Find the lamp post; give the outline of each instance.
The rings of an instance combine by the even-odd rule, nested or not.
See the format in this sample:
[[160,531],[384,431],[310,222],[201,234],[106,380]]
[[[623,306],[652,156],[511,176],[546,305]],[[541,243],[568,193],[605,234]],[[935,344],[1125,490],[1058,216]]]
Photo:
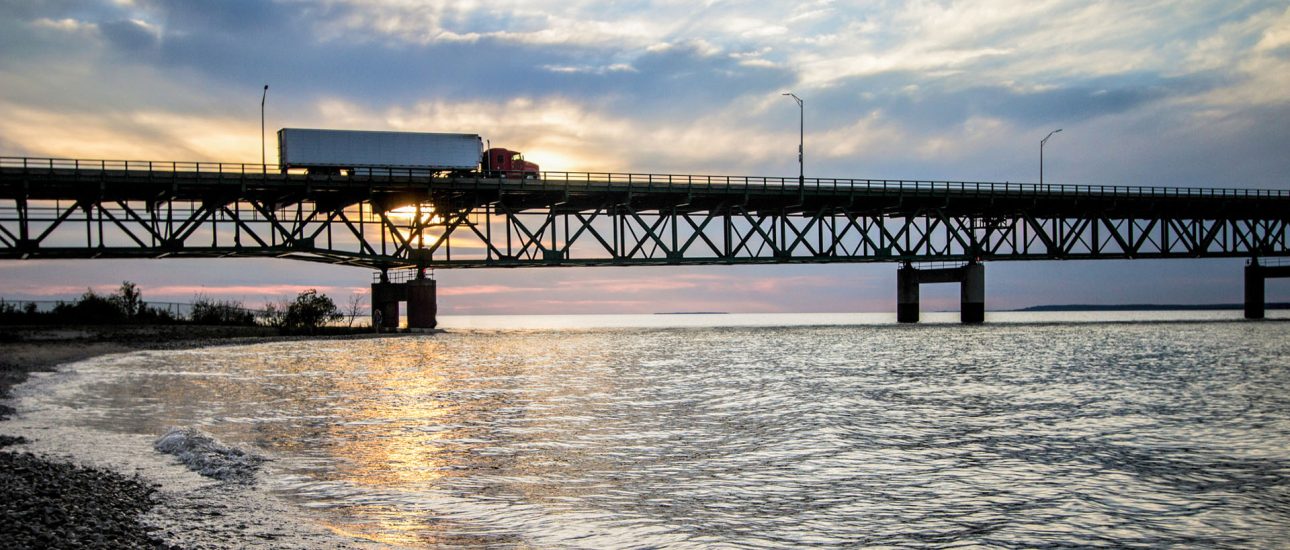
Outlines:
[[1039,182],[1041,186],[1044,182],[1044,170],[1043,153],[1045,144],[1053,135],[1062,131],[1060,128],[1049,133],[1045,138],[1040,141],[1040,175]]
[[267,91],[269,87],[266,83],[263,88],[261,106],[261,127],[262,149],[262,171],[267,171],[267,163],[265,139],[265,104],[267,97]]
[[799,106],[799,191],[800,192],[804,190],[804,103],[802,99],[790,92],[786,92],[781,95],[792,97]]

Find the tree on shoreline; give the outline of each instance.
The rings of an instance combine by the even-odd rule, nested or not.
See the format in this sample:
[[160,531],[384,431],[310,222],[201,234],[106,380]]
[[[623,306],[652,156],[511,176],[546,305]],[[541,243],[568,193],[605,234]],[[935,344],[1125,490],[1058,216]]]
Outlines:
[[363,316],[365,312],[363,306],[363,299],[364,293],[360,292],[356,292],[351,294],[344,314],[348,321],[347,327],[352,328],[356,319]]
[[269,304],[270,319],[281,319],[275,326],[291,331],[302,331],[312,334],[328,323],[338,321],[344,317],[330,297],[323,294],[318,293],[316,289],[310,289],[300,293],[293,302],[276,306]]
[[139,317],[146,312],[147,307],[142,298],[142,293],[134,282],[127,281],[123,281],[116,294],[110,297],[109,300],[116,305],[127,319],[134,319]]
[[123,281],[116,293],[109,295],[100,295],[89,289],[75,302],[58,304],[47,314],[37,312],[34,307],[27,307],[25,311],[29,320],[76,324],[156,323],[169,324],[177,321],[169,312],[150,307],[142,300],[142,293],[135,284],[129,281]]
[[[51,310],[41,311],[35,302],[8,302],[0,300],[0,325],[56,325],[149,324],[185,324],[250,326],[259,323],[286,331],[313,334],[328,324],[343,320],[346,316],[329,297],[313,289],[302,292],[292,301],[271,302],[259,313],[245,308],[241,302],[230,300],[215,300],[199,295],[195,297],[190,314],[185,318],[177,318],[168,311],[149,306],[143,300],[143,292],[133,283],[125,280],[115,294],[101,295],[89,288],[77,301],[59,302]],[[351,300],[351,310],[359,311],[357,300]]]

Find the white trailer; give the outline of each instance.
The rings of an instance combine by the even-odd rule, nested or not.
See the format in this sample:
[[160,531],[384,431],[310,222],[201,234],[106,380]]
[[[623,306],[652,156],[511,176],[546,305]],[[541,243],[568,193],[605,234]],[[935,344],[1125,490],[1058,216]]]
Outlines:
[[483,143],[481,137],[475,134],[430,133],[284,128],[278,131],[279,162],[284,172],[293,168],[304,168],[313,173],[338,173],[342,170],[361,173],[365,170],[387,173],[405,169],[433,171],[476,171],[480,163]]

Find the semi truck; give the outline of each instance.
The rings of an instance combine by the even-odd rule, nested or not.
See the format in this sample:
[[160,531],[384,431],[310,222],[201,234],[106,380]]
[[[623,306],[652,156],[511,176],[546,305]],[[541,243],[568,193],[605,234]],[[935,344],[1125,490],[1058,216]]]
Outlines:
[[281,170],[303,169],[310,174],[390,174],[405,171],[420,171],[458,175],[480,174],[486,177],[538,178],[539,166],[524,159],[521,152],[500,148],[483,149],[483,139],[476,134],[437,133],[283,128],[278,131],[278,145]]

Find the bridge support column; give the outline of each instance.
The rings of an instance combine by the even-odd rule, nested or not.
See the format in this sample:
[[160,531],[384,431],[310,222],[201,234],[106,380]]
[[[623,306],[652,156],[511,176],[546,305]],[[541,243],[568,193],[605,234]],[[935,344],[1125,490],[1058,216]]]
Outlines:
[[967,324],[978,324],[984,322],[985,300],[985,272],[984,265],[977,263],[970,263],[962,268],[963,272],[961,283],[961,322]]
[[916,323],[919,319],[920,300],[918,270],[914,269],[910,264],[906,263],[897,270],[897,323]]
[[1263,319],[1265,315],[1265,281],[1264,268],[1258,264],[1257,260],[1253,260],[1245,266],[1244,275],[1245,296],[1244,309],[1244,318],[1249,319]]
[[1246,319],[1263,319],[1265,315],[1265,281],[1269,278],[1290,278],[1290,264],[1272,265],[1260,265],[1256,257],[1250,261],[1245,268],[1245,294],[1244,315]]
[[403,300],[405,292],[403,285],[387,282],[372,283],[371,290],[372,322],[375,327],[381,330],[397,330],[399,325],[399,302]]
[[401,282],[390,282],[388,277],[383,273],[378,282],[372,283],[372,308],[373,322],[383,330],[396,331],[399,326],[399,318],[400,302],[407,302],[406,310],[409,329],[434,329],[437,325],[437,293],[436,281],[421,274],[415,278]]
[[963,324],[978,324],[984,322],[985,300],[985,272],[983,264],[973,262],[957,268],[927,269],[918,269],[907,263],[897,270],[897,322],[902,323],[916,323],[919,319],[919,288],[920,284],[959,282],[961,292],[961,304],[960,319]]
[[437,325],[437,302],[436,281],[432,279],[418,278],[409,281],[405,284],[407,288],[408,316],[408,328],[413,329],[434,329]]

